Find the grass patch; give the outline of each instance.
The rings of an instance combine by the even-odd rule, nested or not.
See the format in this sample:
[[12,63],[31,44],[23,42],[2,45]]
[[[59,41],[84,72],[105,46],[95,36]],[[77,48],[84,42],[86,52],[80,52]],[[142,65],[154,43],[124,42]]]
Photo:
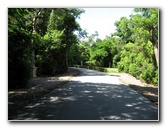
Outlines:
[[119,73],[118,68],[107,68],[103,67],[91,66],[87,66],[75,65],[75,67],[81,68],[85,68],[99,71],[107,73]]
[[105,71],[103,72],[110,73],[119,73],[118,68],[105,68]]

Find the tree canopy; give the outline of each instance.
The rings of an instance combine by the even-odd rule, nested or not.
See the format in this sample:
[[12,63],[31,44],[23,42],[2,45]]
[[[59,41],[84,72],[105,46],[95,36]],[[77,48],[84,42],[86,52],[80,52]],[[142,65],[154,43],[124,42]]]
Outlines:
[[[8,11],[8,70],[9,88],[17,88],[24,87],[29,79],[32,78],[33,71],[37,66],[37,76],[51,76],[66,72],[67,72],[69,66],[79,65],[84,66],[113,67],[118,68],[119,71],[129,73],[140,79],[145,80],[146,82],[158,84],[158,67],[159,63],[158,54],[158,8],[134,8],[135,13],[128,18],[122,17],[117,21],[114,24],[116,28],[116,32],[102,40],[99,37],[99,33],[96,31],[92,34],[88,36],[88,33],[80,27],[76,20],[85,11],[80,8],[9,8]],[[87,40],[81,40],[80,37],[87,37]]]
[[68,56],[69,49],[72,44],[76,44],[78,41],[77,37],[74,32],[77,31],[81,31],[79,24],[76,22],[76,18],[79,18],[80,14],[84,12],[84,9],[74,8],[51,8],[47,9],[43,8],[8,8],[8,35],[9,51],[8,55],[9,71],[9,87],[13,88],[25,86],[26,81],[32,76],[33,69],[36,65],[37,69],[37,76],[42,76],[57,75],[55,74],[66,72],[68,67]]
[[121,17],[118,22],[117,20],[114,24],[116,27],[116,31],[115,33],[111,33],[111,35],[106,37],[104,40],[95,40],[94,37],[95,34],[90,35],[88,40],[86,41],[82,41],[81,44],[82,45],[89,49],[89,53],[88,53],[90,56],[88,61],[84,62],[84,64],[89,66],[110,67],[116,67],[122,72],[126,72],[131,74],[138,78],[147,81],[145,82],[153,83],[157,84],[158,82],[158,26],[158,9],[156,8],[136,8],[132,11],[136,12],[133,14],[135,15],[131,14],[129,18],[123,17]]

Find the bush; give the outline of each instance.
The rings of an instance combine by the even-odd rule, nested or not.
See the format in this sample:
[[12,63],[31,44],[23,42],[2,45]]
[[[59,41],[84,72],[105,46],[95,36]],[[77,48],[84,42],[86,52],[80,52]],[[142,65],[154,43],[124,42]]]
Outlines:
[[67,71],[66,60],[65,62],[66,57],[65,59],[65,53],[64,55],[61,51],[61,55],[56,53],[50,53],[50,57],[48,53],[44,53],[47,55],[42,55],[42,58],[40,58],[41,60],[38,59],[37,61],[37,65],[36,66],[38,67],[37,71],[37,75],[40,76],[51,76],[63,73]]
[[158,85],[158,68],[155,72],[155,78],[154,76],[153,80],[156,85]]
[[138,77],[138,76],[140,73],[138,66],[135,64],[130,64],[129,69],[129,73],[136,77]]
[[113,57],[113,66],[112,67],[116,68],[118,65],[119,60],[120,62],[120,56],[121,55],[117,54]]
[[142,73],[141,78],[145,80],[146,82],[151,83],[153,82],[153,79],[155,75],[155,66],[154,68],[153,64],[144,64],[143,66],[145,67],[143,68],[142,69],[141,75]]
[[94,70],[97,70],[102,72],[106,72],[106,69],[102,67],[94,67]]
[[102,65],[99,61],[95,60],[88,60],[90,61],[86,61],[85,64],[87,66],[96,67],[100,67],[100,65]]
[[129,73],[138,78],[141,79],[145,80],[148,83],[158,83],[158,78],[157,67],[155,66],[155,62],[153,58],[154,54],[152,45],[148,42],[148,43],[141,42],[141,44],[145,44],[140,46],[139,45],[135,43],[136,44],[132,44],[130,43],[126,44],[120,54],[120,62],[118,62],[118,70],[122,72],[122,71],[125,72]]

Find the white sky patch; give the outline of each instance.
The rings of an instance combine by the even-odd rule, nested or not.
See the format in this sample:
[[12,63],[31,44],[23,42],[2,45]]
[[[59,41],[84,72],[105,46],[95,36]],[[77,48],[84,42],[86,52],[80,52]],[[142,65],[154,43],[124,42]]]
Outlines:
[[115,22],[119,20],[122,16],[129,18],[129,17],[133,12],[134,8],[83,8],[85,11],[85,13],[81,14],[81,15],[80,19],[77,19],[77,20],[80,25],[82,29],[87,29],[87,31],[89,34],[90,35],[94,33],[96,31],[98,31],[99,34],[99,38],[104,39],[107,35],[109,36],[110,34],[115,32],[116,27],[114,25]]

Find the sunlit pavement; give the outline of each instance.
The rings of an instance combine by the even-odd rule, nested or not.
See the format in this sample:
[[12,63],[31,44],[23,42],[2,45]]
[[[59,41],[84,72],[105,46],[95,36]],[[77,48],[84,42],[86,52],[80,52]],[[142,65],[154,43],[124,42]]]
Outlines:
[[118,75],[112,76],[107,75],[103,73],[91,70],[84,69],[78,68],[81,72],[80,76],[74,78],[68,83],[61,87],[54,90],[50,93],[46,95],[39,99],[37,103],[33,104],[27,106],[16,115],[14,120],[73,120],[82,120],[86,121],[97,120],[112,120],[110,121],[119,120],[123,121],[126,120],[140,120],[138,121],[147,120],[154,120],[158,121],[158,108],[152,103],[132,89],[127,86],[122,84],[118,79]]

